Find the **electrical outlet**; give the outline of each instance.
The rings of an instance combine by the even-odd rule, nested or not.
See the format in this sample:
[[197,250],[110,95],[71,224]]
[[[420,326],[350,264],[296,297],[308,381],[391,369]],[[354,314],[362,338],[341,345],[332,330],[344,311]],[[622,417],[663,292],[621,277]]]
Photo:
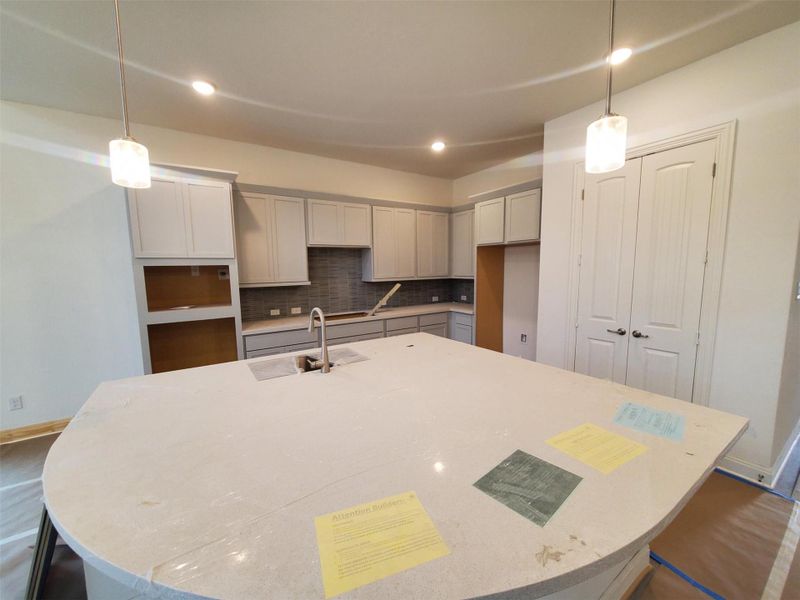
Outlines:
[[438,302],[439,298],[438,296],[432,296],[432,302]]
[[280,309],[270,309],[270,316],[280,316],[281,312],[280,313]]
[[11,397],[8,401],[9,406],[9,410],[13,411],[16,410],[21,410],[23,407],[23,398],[20,394],[20,396]]
[[521,343],[527,343],[527,334],[523,333],[520,335],[520,339]]
[[219,280],[229,280],[230,276],[229,277],[229,272],[227,268],[221,268],[219,269],[218,270],[218,276]]
[[191,269],[191,276],[194,277],[198,277],[200,273],[200,271],[199,266],[195,265],[190,267]]
[[291,314],[294,315],[298,315],[302,313],[301,307],[292,307],[291,310]]
[[462,294],[460,298],[462,302],[466,302],[467,300],[467,296]]

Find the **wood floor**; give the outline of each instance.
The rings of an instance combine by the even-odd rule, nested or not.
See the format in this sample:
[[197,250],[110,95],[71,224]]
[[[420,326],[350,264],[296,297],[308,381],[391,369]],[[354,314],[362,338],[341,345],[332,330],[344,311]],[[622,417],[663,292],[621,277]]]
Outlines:
[[[651,543],[651,548],[666,564],[651,563],[654,567],[631,600],[698,600],[710,598],[732,600],[800,600],[800,552],[794,552],[800,527],[800,504],[715,472],[677,518]],[[41,473],[46,455],[57,434],[0,446],[0,600],[21,600],[24,596],[42,503]],[[44,597],[56,600],[76,600],[87,598],[81,559],[65,545],[59,545],[56,550]],[[797,444],[775,489],[786,497],[791,493],[800,500],[800,444]],[[791,525],[795,526],[793,539]]]

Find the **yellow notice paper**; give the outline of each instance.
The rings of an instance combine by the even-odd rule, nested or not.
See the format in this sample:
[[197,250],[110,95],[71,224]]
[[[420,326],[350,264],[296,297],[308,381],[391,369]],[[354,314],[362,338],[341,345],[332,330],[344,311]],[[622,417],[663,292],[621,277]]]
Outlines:
[[605,474],[609,474],[618,467],[647,451],[647,447],[626,437],[613,433],[593,424],[587,423],[557,435],[547,441],[548,444]]
[[414,492],[401,494],[317,517],[315,521],[325,595],[329,598],[448,554],[449,550]]

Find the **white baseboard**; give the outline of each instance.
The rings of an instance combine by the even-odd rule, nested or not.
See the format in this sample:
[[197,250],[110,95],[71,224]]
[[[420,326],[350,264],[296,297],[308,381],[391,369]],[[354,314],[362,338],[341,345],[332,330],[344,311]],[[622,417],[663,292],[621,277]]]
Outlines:
[[800,423],[799,421],[783,448],[781,453],[771,467],[765,467],[761,465],[749,462],[730,455],[725,456],[719,464],[719,468],[728,471],[764,486],[773,488],[784,468],[793,449],[800,439]]

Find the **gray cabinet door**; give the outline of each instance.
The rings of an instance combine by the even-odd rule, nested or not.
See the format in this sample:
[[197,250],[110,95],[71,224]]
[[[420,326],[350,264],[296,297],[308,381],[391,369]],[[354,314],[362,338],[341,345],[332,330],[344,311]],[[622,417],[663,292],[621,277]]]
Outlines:
[[443,323],[428,325],[420,327],[420,331],[428,333],[442,337],[447,337],[447,323]]

